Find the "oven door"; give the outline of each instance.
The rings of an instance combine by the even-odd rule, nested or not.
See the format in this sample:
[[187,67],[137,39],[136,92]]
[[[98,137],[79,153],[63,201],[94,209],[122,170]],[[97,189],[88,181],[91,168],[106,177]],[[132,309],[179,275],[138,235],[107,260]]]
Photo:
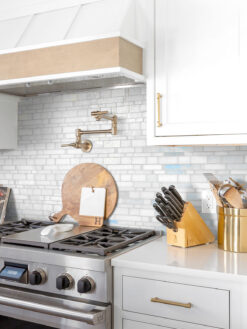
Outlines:
[[[74,329],[111,329],[111,305],[96,305],[75,300],[71,300],[63,297],[63,298],[54,297],[50,295],[46,295],[8,287],[8,288],[0,286],[0,315],[5,316],[0,318],[0,328],[13,328],[7,322],[12,323],[14,318],[31,323],[37,323],[41,325],[48,326],[49,328]],[[15,327],[22,328],[21,324]],[[24,324],[23,328],[29,328]],[[1,326],[3,322],[6,326]]]

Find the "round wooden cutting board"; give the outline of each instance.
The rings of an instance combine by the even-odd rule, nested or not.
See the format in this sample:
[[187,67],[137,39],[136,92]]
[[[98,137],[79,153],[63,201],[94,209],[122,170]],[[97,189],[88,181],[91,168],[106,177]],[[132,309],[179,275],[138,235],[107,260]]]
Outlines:
[[94,217],[88,216],[83,216],[79,215],[81,195],[82,186],[83,187],[105,188],[106,190],[105,215],[104,219],[107,219],[113,212],[116,206],[118,197],[118,192],[116,183],[113,177],[105,168],[98,164],[92,163],[84,163],[76,166],[69,171],[66,175],[63,182],[62,189],[62,202],[63,206],[62,210],[58,213],[54,214],[51,218],[53,221],[58,222],[66,215],[68,215],[75,219],[80,225],[91,226],[101,226],[103,222],[96,221]]

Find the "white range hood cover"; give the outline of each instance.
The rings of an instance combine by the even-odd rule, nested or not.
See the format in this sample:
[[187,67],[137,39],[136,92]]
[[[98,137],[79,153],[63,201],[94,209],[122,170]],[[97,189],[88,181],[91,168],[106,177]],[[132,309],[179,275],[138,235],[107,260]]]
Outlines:
[[138,27],[137,20],[140,20],[139,9],[140,0],[95,0],[90,2],[81,0],[81,4],[70,7],[61,8],[53,10],[37,12],[24,16],[5,19],[0,19],[0,48],[1,52],[20,51],[24,49],[45,47],[51,43],[55,44],[85,40],[91,40],[96,38],[112,36],[121,36],[138,45],[142,44],[142,40],[145,34]]
[[[25,12],[21,12],[21,16],[11,17],[7,19],[0,19],[0,54],[5,54],[27,50],[43,48],[51,46],[61,45],[91,40],[119,36],[141,47],[146,35],[146,26],[141,8],[147,0],[75,0],[71,0],[62,8],[34,11],[23,16]],[[144,80],[143,76],[120,68],[117,72],[108,71],[111,75],[110,78],[114,78],[114,84],[118,84],[116,77],[126,77],[128,81],[141,82]],[[23,89],[28,81],[11,81],[5,82],[0,79],[0,90],[11,93],[9,89],[19,87]],[[83,75],[83,80],[91,80],[93,75],[93,79],[101,78],[105,79],[108,75],[107,71],[97,76],[94,72]],[[44,82],[44,79],[40,78],[32,79],[37,86]],[[68,78],[71,82],[71,77],[67,76],[64,79]],[[30,91],[25,94],[32,94],[31,89]],[[69,3],[75,3],[69,7]],[[38,93],[37,87],[35,93]],[[97,86],[101,85],[98,82]]]

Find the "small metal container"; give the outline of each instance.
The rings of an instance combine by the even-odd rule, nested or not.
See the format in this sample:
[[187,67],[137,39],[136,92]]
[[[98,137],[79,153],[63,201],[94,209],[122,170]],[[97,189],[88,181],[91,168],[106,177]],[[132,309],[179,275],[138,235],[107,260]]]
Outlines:
[[247,209],[226,208],[218,207],[218,247],[226,251],[236,252],[240,253],[243,252],[247,252]]

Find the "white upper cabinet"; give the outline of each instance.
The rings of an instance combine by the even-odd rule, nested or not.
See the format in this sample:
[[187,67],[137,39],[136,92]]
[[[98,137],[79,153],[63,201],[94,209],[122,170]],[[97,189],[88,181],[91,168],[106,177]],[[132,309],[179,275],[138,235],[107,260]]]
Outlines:
[[[148,140],[150,144],[165,145],[220,144],[247,144],[247,82],[247,5],[245,0],[154,0],[150,18],[151,32],[149,36],[147,70],[148,94]],[[159,100],[157,94],[162,96]]]
[[13,149],[17,148],[18,121],[18,105],[19,97],[2,94],[0,94],[0,150],[7,149]]

